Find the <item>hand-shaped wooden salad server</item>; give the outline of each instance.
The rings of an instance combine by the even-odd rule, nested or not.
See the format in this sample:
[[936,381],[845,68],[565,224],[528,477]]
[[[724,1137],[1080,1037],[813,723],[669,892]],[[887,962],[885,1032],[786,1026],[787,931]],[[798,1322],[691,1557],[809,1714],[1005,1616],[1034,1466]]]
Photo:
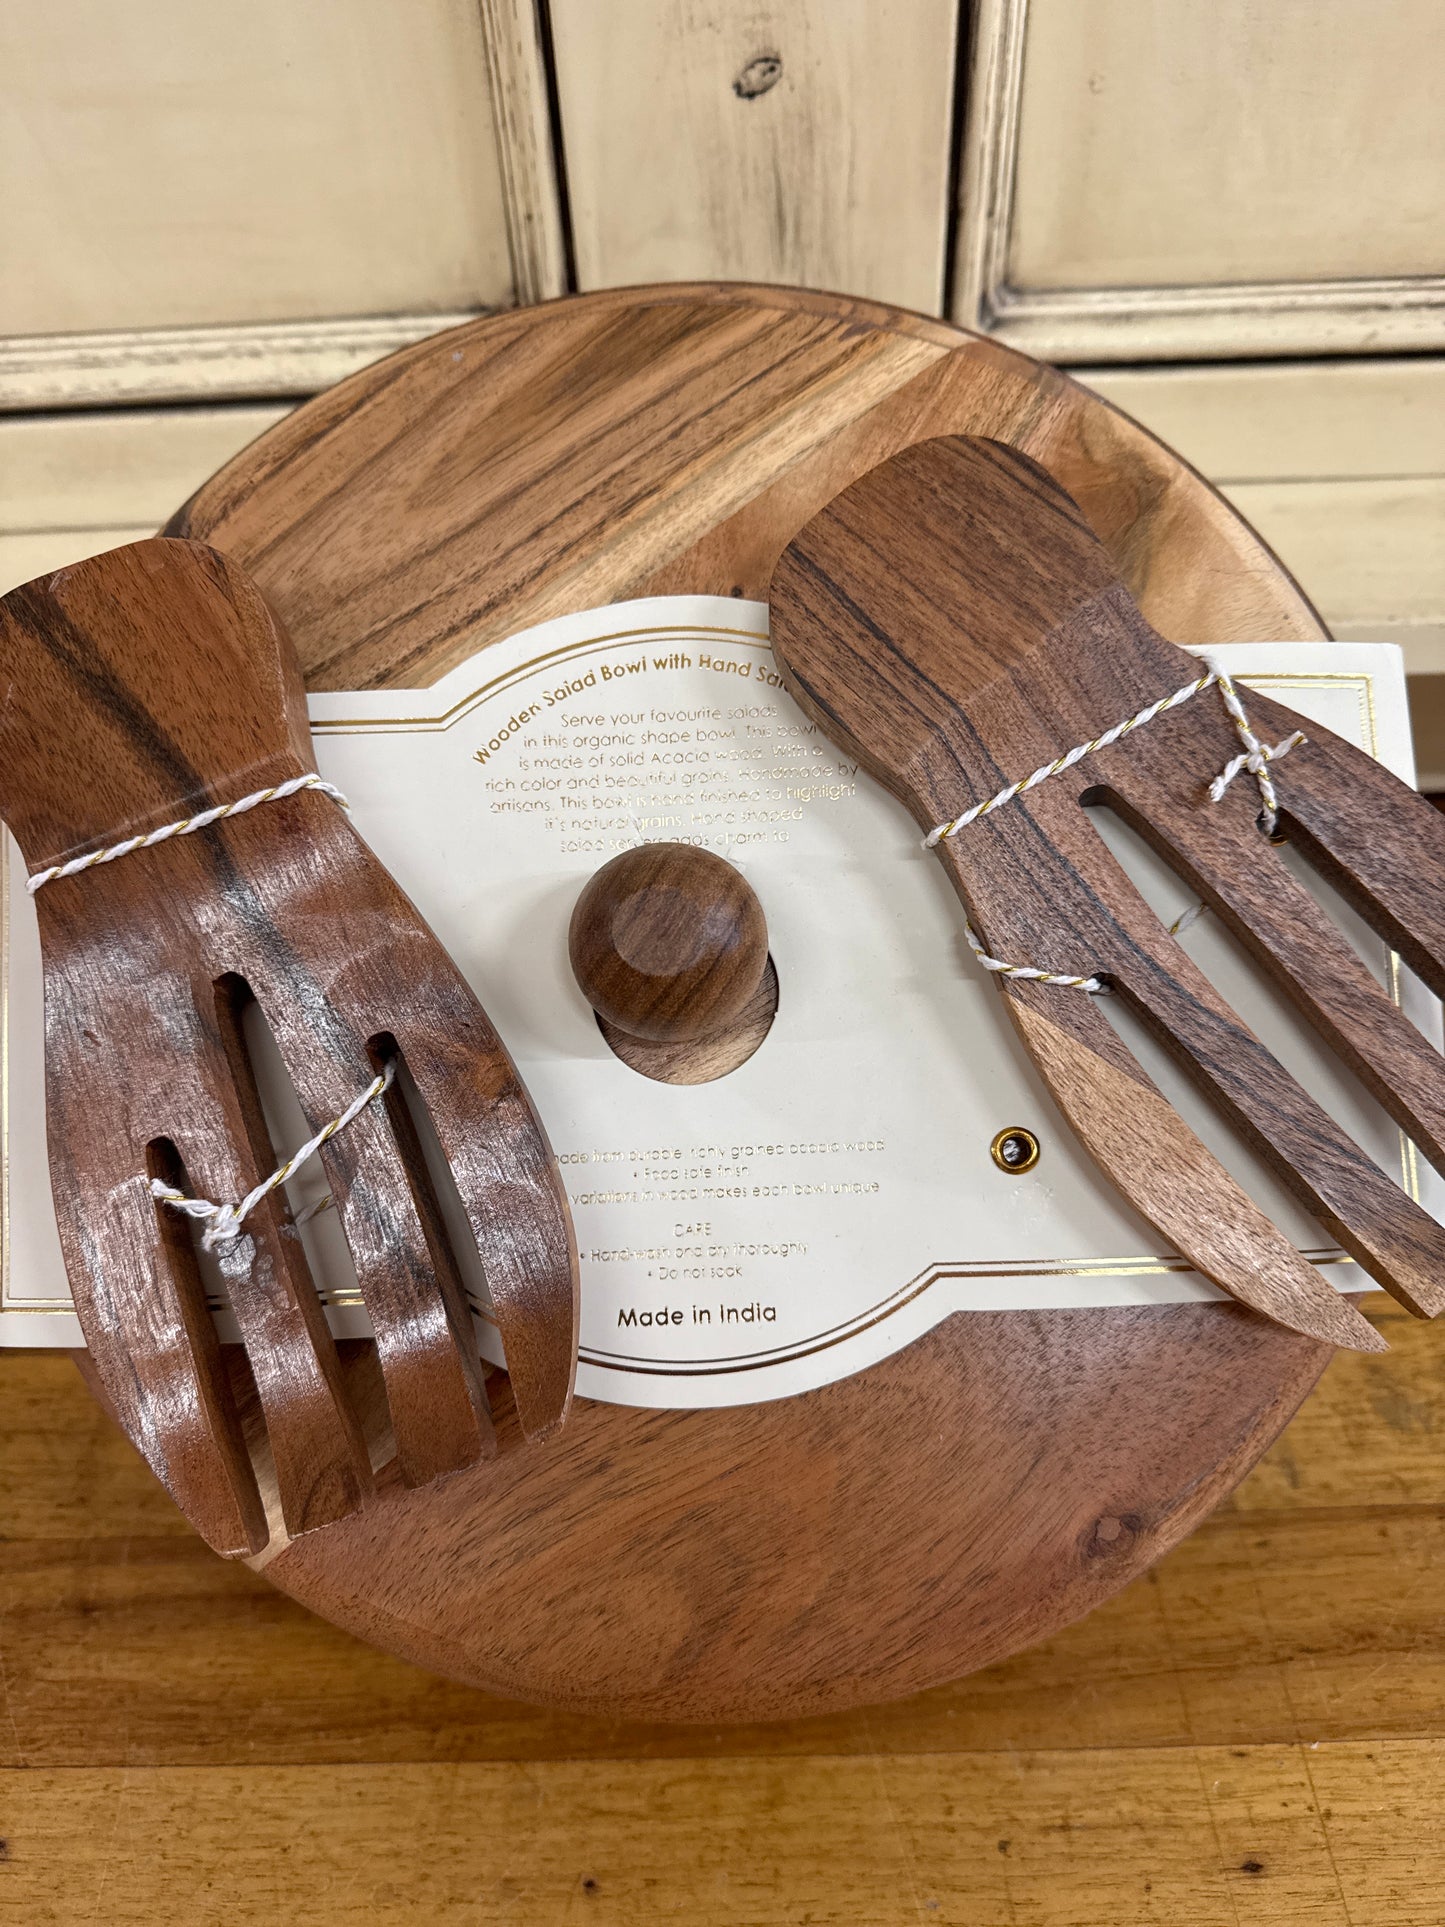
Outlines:
[[[48,1125],[53,1192],[72,1290],[91,1354],[121,1422],[196,1527],[221,1552],[259,1551],[268,1525],[209,1314],[195,1242],[212,1246],[258,1390],[284,1523],[291,1535],[355,1511],[372,1485],[367,1443],[345,1393],[334,1344],[281,1188],[236,1211],[282,1161],[270,1140],[240,1018],[253,998],[270,1027],[313,1133],[345,1119],[319,1152],[376,1337],[401,1477],[414,1486],[464,1466],[492,1450],[492,1431],[455,1237],[466,1226],[479,1255],[523,1430],[541,1436],[562,1420],[570,1396],[576,1345],[576,1262],[566,1202],[543,1131],[513,1065],[466,982],[315,773],[301,677],[289,643],[253,587],[225,557],[196,543],[157,539],[112,552],[16,590],[0,603],[0,812],[23,848],[38,911],[44,960]],[[422,1131],[392,1075],[403,1063],[457,1187],[448,1221],[422,1151]],[[193,1219],[182,1200],[233,1207]]]
[[1209,1153],[1141,1070],[1096,1001],[1101,990],[1126,999],[1346,1251],[1414,1313],[1432,1317],[1445,1303],[1445,1231],[1376,1166],[1250,1034],[1143,901],[1080,805],[1105,802],[1158,850],[1284,988],[1336,1052],[1436,1166],[1445,1170],[1445,1063],[1380,989],[1343,935],[1271,848],[1271,832],[1287,837],[1437,994],[1445,994],[1445,818],[1363,753],[1254,692],[1241,690],[1153,632],[1071,498],[1035,463],[999,443],[947,437],[914,446],[850,485],[794,539],[771,586],[773,644],[791,690],[820,727],[904,801],[926,828],[964,903],[975,951],[996,976],[1023,1040],[1065,1116],[1121,1193],[1203,1274],[1247,1305],[1297,1331],[1362,1350],[1383,1344],[1353,1306],[1328,1286]]

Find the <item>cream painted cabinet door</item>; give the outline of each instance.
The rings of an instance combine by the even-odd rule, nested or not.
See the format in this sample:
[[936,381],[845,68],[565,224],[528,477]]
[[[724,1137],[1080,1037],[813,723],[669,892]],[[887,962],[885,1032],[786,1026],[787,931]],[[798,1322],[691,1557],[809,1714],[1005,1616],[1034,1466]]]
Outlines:
[[262,0],[227,6],[171,0],[7,0],[0,12],[0,400],[17,407],[226,394],[294,393],[316,387],[449,320],[562,290],[562,254],[539,37],[531,0]]
[[954,296],[955,316],[1052,360],[1129,359],[1383,351],[1445,346],[1445,9],[1438,0],[977,0]]
[[950,160],[959,0],[550,0],[553,51],[578,286],[585,289],[670,279],[729,279],[802,284],[882,299],[932,313],[940,312],[951,197]]

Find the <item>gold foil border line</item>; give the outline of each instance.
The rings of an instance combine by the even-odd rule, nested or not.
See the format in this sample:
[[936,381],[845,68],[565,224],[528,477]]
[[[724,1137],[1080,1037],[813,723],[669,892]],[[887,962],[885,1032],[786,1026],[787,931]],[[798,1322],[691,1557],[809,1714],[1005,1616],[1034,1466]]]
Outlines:
[[502,672],[435,718],[420,717],[332,718],[312,720],[312,734],[437,733],[446,732],[489,697],[496,696],[545,665],[564,662],[577,654],[634,644],[658,637],[679,640],[702,638],[730,638],[737,645],[772,653],[769,636],[756,630],[698,625],[654,625],[640,629],[619,631],[561,646]]
[[[953,1262],[936,1263],[875,1307],[827,1333],[768,1353],[737,1354],[721,1360],[672,1365],[579,1347],[579,1361],[595,1368],[638,1375],[690,1377],[721,1376],[791,1363],[842,1344],[885,1321],[943,1280],[999,1277],[1033,1279],[1058,1276],[1143,1276],[1194,1271],[1182,1257],[1171,1260],[1140,1259],[1058,1264],[1029,1272],[1007,1263],[994,1267]],[[1352,1261],[1344,1250],[1317,1248],[1301,1253],[1318,1267]],[[1134,1310],[1146,1307],[1127,1304],[1107,1306],[1057,1306],[1030,1310]],[[1181,1302],[1211,1305],[1232,1302],[1225,1296]]]

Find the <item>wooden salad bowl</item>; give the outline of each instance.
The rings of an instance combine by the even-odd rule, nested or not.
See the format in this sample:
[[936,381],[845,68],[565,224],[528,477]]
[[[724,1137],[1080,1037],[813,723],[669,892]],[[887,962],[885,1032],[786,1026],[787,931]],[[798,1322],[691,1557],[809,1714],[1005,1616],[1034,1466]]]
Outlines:
[[[287,1594],[361,1637],[437,1671],[504,1694],[634,1717],[728,1720],[816,1713],[903,1695],[983,1666],[1051,1633],[1127,1584],[1209,1513],[1271,1443],[1323,1370],[1330,1351],[1228,1303],[954,1315],[903,1352],[859,1375],[792,1399],[724,1410],[640,1411],[580,1400],[564,1433],[414,1492],[386,1481],[358,1515],[272,1546],[256,1563]],[[940,322],[862,301],[776,288],[680,285],[590,295],[478,321],[393,356],[298,409],[210,480],[169,525],[240,560],[286,623],[313,689],[426,685],[486,643],[563,612],[650,594],[692,592],[762,597],[778,555],[810,515],[865,470],[913,441],[950,432],[995,437],[1043,462],[1079,502],[1154,627],[1179,643],[1323,637],[1318,616],[1263,543],[1199,476],[1143,429],[1057,371]],[[350,1368],[363,1392],[372,1372],[365,1346],[350,1347]]]

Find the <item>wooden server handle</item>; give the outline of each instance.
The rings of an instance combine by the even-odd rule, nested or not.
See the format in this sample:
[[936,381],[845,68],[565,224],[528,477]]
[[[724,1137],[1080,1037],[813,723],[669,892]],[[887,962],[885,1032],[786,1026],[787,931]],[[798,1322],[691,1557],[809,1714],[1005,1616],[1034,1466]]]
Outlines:
[[664,1044],[711,1037],[736,1022],[759,988],[769,956],[765,916],[754,890],[732,864],[707,850],[680,843],[662,843],[626,851],[598,870],[580,895],[569,928],[569,949],[573,972],[585,996],[603,1018],[631,1036]]
[[[254,1005],[269,1029],[311,1135],[328,1131],[318,1154],[377,1344],[398,1474],[411,1487],[454,1472],[497,1449],[471,1306],[482,1301],[504,1344],[512,1401],[526,1436],[546,1435],[567,1412],[577,1347],[577,1264],[565,1195],[539,1119],[511,1060],[468,984],[400,889],[333,802],[283,793],[244,813],[224,807],[315,775],[302,682],[285,634],[237,566],[190,541],[151,540],[18,589],[0,605],[0,810],[17,833],[33,875],[200,816],[194,830],[45,881],[36,895],[45,978],[47,1111],[52,1191],[71,1290],[95,1367],[122,1423],[199,1530],[219,1551],[257,1551],[270,1528],[230,1381],[220,1362],[204,1276],[176,1205],[233,1206],[284,1164],[295,1145],[273,1143],[241,1017]],[[257,1390],[269,1451],[259,1470],[290,1533],[330,1523],[365,1504],[372,1489],[371,1456],[282,1190],[253,1198],[216,1255]],[[449,1176],[442,1191],[428,1165],[422,1129],[433,1134]]]
[[199,543],[157,537],[78,564],[13,592],[0,603],[0,669],[6,698],[0,711],[0,809],[33,872],[315,770],[303,686],[291,644],[254,586],[226,557]]

